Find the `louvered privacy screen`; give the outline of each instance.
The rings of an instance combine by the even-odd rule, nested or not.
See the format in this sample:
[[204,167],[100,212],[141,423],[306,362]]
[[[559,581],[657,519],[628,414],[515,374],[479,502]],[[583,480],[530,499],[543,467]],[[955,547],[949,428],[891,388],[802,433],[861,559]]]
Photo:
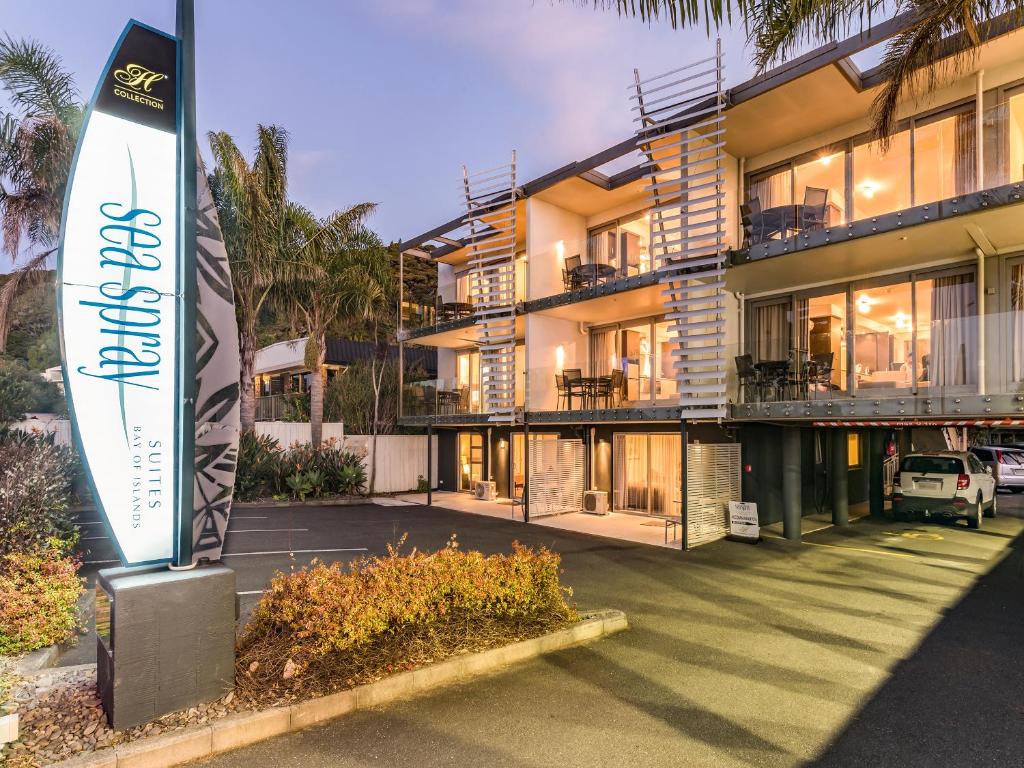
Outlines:
[[581,511],[584,481],[584,447],[582,441],[570,439],[542,440],[530,439],[529,444],[529,501],[531,518],[567,512]]
[[515,410],[515,279],[516,201],[516,156],[513,150],[511,164],[471,174],[463,167],[466,216],[463,222],[469,226],[470,293],[477,325],[480,329],[481,383],[484,409],[492,422],[513,422]]
[[650,238],[653,261],[662,285],[674,340],[671,352],[684,419],[723,418],[726,412],[723,295],[726,251],[725,241],[723,160],[725,141],[725,125],[721,43],[717,43],[715,56],[643,81],[635,69],[631,99],[637,124],[637,146],[644,156],[651,203]]
[[693,547],[722,538],[728,533],[728,501],[741,501],[740,477],[741,447],[736,443],[723,444],[691,444],[687,446],[687,489],[688,545]]

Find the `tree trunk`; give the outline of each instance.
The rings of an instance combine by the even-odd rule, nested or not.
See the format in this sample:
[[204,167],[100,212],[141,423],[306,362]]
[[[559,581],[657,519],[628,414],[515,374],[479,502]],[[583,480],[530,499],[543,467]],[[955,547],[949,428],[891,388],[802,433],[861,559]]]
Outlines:
[[316,363],[310,378],[310,414],[311,442],[314,448],[318,448],[322,440],[323,412],[324,402],[324,388],[323,375],[325,359],[325,338],[322,334],[318,340],[316,352]]
[[255,348],[256,341],[254,333],[249,333],[240,328],[239,340],[240,350],[240,389],[239,393],[240,413],[240,427],[243,432],[254,429],[256,404],[254,388]]

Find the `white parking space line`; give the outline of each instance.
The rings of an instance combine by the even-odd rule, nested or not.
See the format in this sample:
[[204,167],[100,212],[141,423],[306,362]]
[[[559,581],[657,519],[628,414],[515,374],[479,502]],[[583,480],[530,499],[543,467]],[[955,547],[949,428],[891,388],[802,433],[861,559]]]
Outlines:
[[242,596],[250,595],[263,594],[266,590],[254,590],[250,591],[244,591],[236,592],[237,595]]
[[287,550],[234,553],[226,553],[222,555],[223,558],[232,557],[267,555],[294,554],[312,554],[342,552],[367,552],[367,548],[363,547],[361,548],[316,549],[302,550]]
[[283,529],[228,529],[228,533],[242,533],[265,532],[306,532],[310,529],[304,528],[287,528]]

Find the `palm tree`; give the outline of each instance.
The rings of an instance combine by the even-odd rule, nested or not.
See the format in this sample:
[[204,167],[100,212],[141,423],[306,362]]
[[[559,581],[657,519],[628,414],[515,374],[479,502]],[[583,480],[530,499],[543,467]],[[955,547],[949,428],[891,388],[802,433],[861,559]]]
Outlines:
[[242,431],[253,429],[255,421],[255,396],[253,381],[257,343],[257,324],[261,311],[285,268],[284,257],[285,218],[287,210],[287,133],[282,127],[258,125],[253,163],[249,164],[230,135],[224,132],[209,132],[208,138],[216,166],[209,179],[230,263],[239,332],[240,360],[240,422]]
[[[8,36],[0,39],[0,81],[13,111],[0,111],[0,228],[3,238],[3,249],[17,267],[0,289],[0,354],[5,350],[14,299],[21,289],[37,279],[54,251],[58,238],[64,195],[84,110],[72,75],[64,69],[61,59],[51,50],[32,40],[15,40]],[[25,245],[37,251],[19,265],[18,260]]]
[[320,220],[305,207],[293,204],[288,209],[286,246],[289,254],[287,274],[282,279],[278,303],[306,333],[305,365],[312,371],[310,383],[310,408],[311,442],[319,447],[322,437],[324,381],[323,377],[326,354],[326,339],[329,329],[350,318],[373,318],[377,306],[386,302],[390,265],[385,251],[378,238],[364,226],[365,219],[377,206],[372,203],[361,203]]
[[[805,44],[819,45],[868,28],[874,18],[895,18],[900,21],[897,33],[886,42],[880,66],[885,80],[872,105],[873,133],[885,146],[896,129],[898,104],[908,95],[921,96],[938,89],[944,75],[963,75],[975,59],[987,28],[999,17],[1008,15],[1018,23],[1024,18],[1024,0],[966,0],[958,3],[951,0],[864,0],[860,2],[817,0],[791,0],[787,3],[764,0],[678,0],[593,0],[595,8],[616,8],[621,15],[637,16],[649,22],[667,20],[674,28],[702,23],[710,30],[731,22],[734,14],[743,20],[759,71],[794,54]],[[954,37],[957,44],[951,51],[946,45]]]

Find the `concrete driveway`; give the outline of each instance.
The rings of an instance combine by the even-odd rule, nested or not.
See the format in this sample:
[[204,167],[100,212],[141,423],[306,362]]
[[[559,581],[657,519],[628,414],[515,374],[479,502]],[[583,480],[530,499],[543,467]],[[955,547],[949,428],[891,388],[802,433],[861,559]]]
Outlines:
[[[288,568],[290,559],[284,550],[319,550],[323,559],[346,559],[362,550],[378,552],[407,531],[409,546],[439,547],[456,531],[464,547],[506,551],[513,540],[546,545],[564,554],[565,581],[574,587],[580,608],[615,607],[627,611],[632,629],[615,637],[538,660],[501,674],[378,710],[367,711],[203,762],[217,767],[414,765],[421,766],[597,766],[984,765],[1003,766],[1024,764],[1024,594],[1024,520],[1011,516],[1022,498],[1001,495],[1001,516],[973,532],[960,525],[920,525],[865,519],[844,530],[819,531],[798,545],[775,539],[753,546],[724,541],[685,553],[430,508],[373,506],[240,512],[233,520],[227,562],[237,570],[245,610],[251,607],[274,570]],[[300,565],[318,554],[308,551],[295,555]]]

